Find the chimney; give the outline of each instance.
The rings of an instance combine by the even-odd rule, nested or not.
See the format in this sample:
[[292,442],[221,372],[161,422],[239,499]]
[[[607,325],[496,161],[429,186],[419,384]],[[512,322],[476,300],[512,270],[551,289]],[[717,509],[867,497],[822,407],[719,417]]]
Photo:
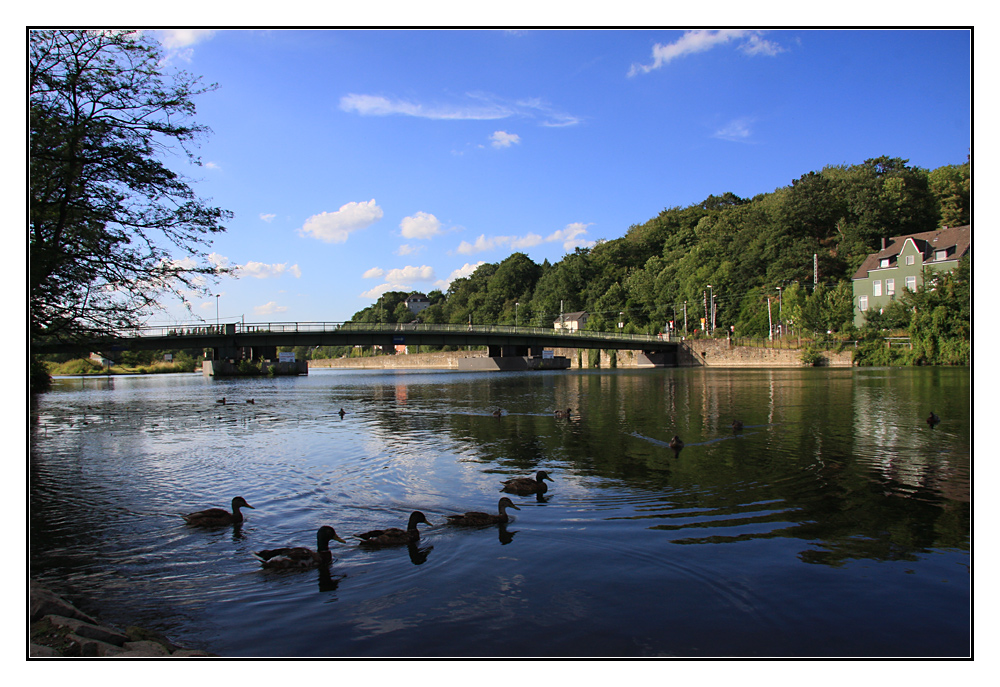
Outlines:
[[885,250],[886,246],[886,239],[887,238],[883,237],[881,239],[881,250]]

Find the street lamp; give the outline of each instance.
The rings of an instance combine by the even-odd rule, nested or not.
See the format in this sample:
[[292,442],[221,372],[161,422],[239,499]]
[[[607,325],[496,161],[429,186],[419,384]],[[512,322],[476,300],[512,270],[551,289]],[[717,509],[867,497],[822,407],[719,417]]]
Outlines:
[[519,304],[517,301],[515,304],[515,329],[518,325],[518,310]]
[[778,327],[780,335],[783,330],[782,307],[782,291],[783,287],[779,286],[775,289],[779,291],[779,323]]
[[217,304],[217,330],[218,330],[220,322],[219,321],[219,302],[220,294],[216,294]]
[[708,283],[707,288],[709,289],[710,309],[709,315],[710,321],[710,332],[714,334],[715,318],[715,313],[713,289],[712,285]]

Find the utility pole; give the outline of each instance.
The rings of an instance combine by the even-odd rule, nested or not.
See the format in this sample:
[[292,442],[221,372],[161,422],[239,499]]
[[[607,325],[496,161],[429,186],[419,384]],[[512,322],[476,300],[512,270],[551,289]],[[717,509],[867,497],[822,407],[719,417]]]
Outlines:
[[684,310],[683,308],[684,316],[684,331],[685,337],[687,334],[687,301],[684,301]]
[[818,283],[818,258],[816,253],[814,253],[813,264],[813,268],[814,290]]

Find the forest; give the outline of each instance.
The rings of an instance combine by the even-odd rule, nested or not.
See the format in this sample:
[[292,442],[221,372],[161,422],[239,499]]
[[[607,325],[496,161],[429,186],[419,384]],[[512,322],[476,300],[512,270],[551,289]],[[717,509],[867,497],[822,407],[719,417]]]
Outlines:
[[[747,199],[728,192],[689,206],[667,208],[644,223],[631,226],[622,237],[575,250],[557,262],[537,264],[523,253],[514,253],[499,263],[483,264],[471,276],[454,280],[446,293],[430,291],[431,305],[416,316],[404,305],[408,292],[390,291],[351,318],[358,322],[398,322],[512,324],[548,327],[563,313],[587,311],[587,329],[653,333],[671,330],[690,336],[705,335],[704,321],[711,324],[714,303],[715,335],[766,338],[772,327],[801,338],[880,339],[884,330],[907,331],[924,343],[905,353],[877,354],[877,364],[904,363],[967,364],[971,343],[971,260],[967,259],[957,274],[946,276],[947,288],[935,295],[906,293],[883,314],[873,318],[859,331],[854,328],[851,277],[868,254],[879,249],[881,238],[970,224],[971,161],[927,170],[908,165],[905,159],[878,157],[859,164],[831,166],[804,174],[787,186]],[[927,316],[919,305],[931,299],[951,315]],[[937,303],[947,296],[956,304]]]

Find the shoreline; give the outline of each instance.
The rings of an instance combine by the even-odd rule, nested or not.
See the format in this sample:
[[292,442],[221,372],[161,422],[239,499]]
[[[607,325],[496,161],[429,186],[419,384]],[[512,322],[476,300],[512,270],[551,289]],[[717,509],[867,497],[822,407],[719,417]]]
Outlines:
[[158,632],[137,626],[129,626],[123,630],[106,624],[82,611],[77,606],[34,579],[29,579],[29,618],[28,659],[96,657],[185,657],[218,657],[207,651],[179,646]]

